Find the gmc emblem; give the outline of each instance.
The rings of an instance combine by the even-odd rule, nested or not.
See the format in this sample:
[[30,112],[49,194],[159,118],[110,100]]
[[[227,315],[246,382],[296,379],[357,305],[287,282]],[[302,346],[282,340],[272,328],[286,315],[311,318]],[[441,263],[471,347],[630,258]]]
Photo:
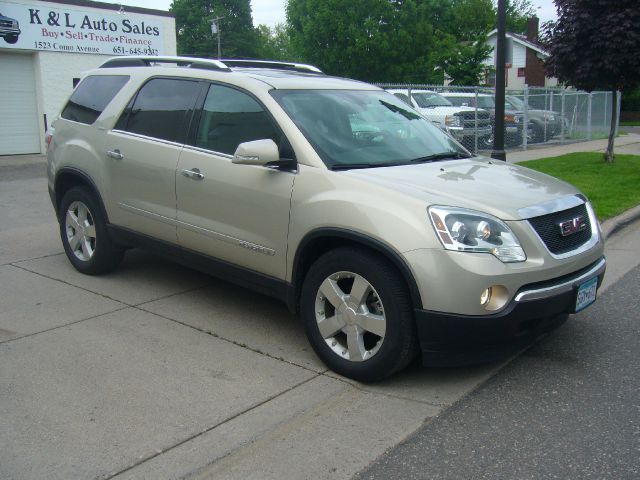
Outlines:
[[586,229],[587,225],[585,218],[582,216],[580,216],[564,222],[559,224],[561,235],[565,237]]

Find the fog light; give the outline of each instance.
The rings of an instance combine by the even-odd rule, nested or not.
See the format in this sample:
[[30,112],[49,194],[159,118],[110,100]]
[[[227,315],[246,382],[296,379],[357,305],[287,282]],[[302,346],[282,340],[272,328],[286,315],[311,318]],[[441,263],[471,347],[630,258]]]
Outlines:
[[492,288],[490,287],[483,291],[480,297],[480,303],[482,306],[486,306],[489,302],[491,299],[492,292]]

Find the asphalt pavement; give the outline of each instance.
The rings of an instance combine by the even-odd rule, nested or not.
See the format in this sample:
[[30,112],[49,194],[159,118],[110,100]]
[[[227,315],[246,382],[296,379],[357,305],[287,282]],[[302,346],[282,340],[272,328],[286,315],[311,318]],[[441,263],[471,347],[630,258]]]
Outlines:
[[[640,267],[635,267],[606,290],[594,305],[574,316],[561,328],[522,354],[482,386],[441,415],[428,422],[402,444],[386,453],[356,477],[360,480],[400,478],[407,479],[640,479],[640,296]],[[640,254],[640,225],[634,225],[617,240],[620,246]]]

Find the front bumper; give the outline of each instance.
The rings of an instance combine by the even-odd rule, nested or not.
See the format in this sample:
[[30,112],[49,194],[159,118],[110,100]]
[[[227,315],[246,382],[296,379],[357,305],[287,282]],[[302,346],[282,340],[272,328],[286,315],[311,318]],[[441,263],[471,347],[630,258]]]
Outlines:
[[562,324],[574,310],[578,286],[597,276],[599,289],[606,269],[606,261],[603,257],[594,263],[574,273],[551,280],[523,286],[505,309],[495,314],[479,316],[450,314],[419,309],[414,310],[424,365],[445,366],[470,364],[496,360],[522,348],[537,338]]
[[455,139],[459,141],[464,138],[474,137],[476,135],[479,137],[483,137],[491,135],[493,133],[493,129],[490,125],[485,127],[480,127],[477,129],[473,128],[453,127],[448,127],[448,130]]

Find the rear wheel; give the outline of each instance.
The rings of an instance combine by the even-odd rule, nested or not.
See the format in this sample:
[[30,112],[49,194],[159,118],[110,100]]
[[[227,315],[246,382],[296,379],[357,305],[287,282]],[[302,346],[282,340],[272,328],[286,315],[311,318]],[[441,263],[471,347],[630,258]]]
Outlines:
[[8,35],[4,37],[5,41],[10,44],[14,44],[17,43],[19,37],[17,36],[19,35]]
[[87,187],[74,187],[65,194],[62,200],[59,212],[60,233],[65,252],[72,265],[80,272],[93,275],[109,272],[119,264],[123,257],[123,251],[115,248],[108,233],[104,217],[92,192]]
[[382,257],[363,249],[345,247],[328,252],[314,263],[306,276],[301,295],[301,312],[308,338],[317,355],[333,370],[347,377],[366,382],[380,380],[402,369],[415,357],[417,350],[415,327],[410,300],[405,282],[397,270]]

